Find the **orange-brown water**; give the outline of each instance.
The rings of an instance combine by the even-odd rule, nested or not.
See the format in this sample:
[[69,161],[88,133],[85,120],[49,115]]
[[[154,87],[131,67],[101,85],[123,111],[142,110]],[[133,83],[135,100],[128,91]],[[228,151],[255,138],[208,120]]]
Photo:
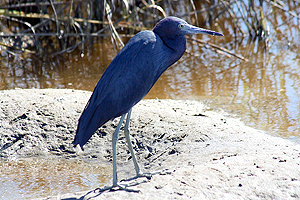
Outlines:
[[1,188],[0,199],[26,199],[44,197],[51,194],[55,195],[74,192],[75,191],[88,190],[91,188],[101,187],[110,180],[110,165],[103,163],[99,163],[95,164],[90,162],[66,160],[48,160],[44,158],[32,158],[26,159],[0,162],[0,184]]
[[[167,70],[160,78],[145,98],[160,98],[205,100],[212,110],[217,110],[221,108],[241,119],[247,124],[258,129],[264,130],[271,134],[297,140],[300,126],[300,77],[300,71],[299,48],[295,45],[289,46],[288,41],[277,42],[270,47],[269,52],[264,52],[263,43],[256,41],[249,43],[245,39],[237,43],[225,37],[221,38],[202,36],[199,37],[215,43],[247,58],[250,61],[243,61],[234,57],[230,57],[202,48],[196,44],[188,43],[188,51],[193,53],[187,53],[174,65]],[[109,40],[104,39],[83,54],[77,53],[67,57],[68,60],[59,59],[53,60],[49,63],[41,61],[21,62],[15,57],[13,61],[2,56],[2,60],[8,59],[0,64],[0,89],[25,88],[72,88],[92,91],[94,87],[104,71],[116,54]],[[36,70],[36,63],[43,66],[42,69]]]

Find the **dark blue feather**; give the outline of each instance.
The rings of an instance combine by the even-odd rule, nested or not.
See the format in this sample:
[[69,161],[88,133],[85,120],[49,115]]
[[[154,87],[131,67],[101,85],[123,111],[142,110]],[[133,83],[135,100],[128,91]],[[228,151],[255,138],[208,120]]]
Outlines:
[[[183,20],[174,17],[170,17],[162,20],[154,27],[153,31],[143,31],[135,35],[124,47],[112,61],[97,84],[79,120],[78,126],[73,144],[82,146],[87,142],[97,129],[109,120],[125,114],[147,94],[157,80],[165,70],[179,59],[183,54],[186,48],[186,39],[184,35],[196,33],[206,33],[207,30],[194,27],[188,24]],[[216,32],[209,31],[208,34],[216,34]]]

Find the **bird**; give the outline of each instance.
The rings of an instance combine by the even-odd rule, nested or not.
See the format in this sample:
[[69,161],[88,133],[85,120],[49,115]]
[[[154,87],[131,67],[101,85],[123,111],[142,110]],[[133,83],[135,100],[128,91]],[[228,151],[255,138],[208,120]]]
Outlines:
[[135,156],[130,139],[129,132],[129,125],[132,108],[147,94],[163,72],[181,58],[186,49],[186,39],[185,35],[198,34],[206,34],[216,36],[223,36],[223,34],[213,31],[197,27],[187,23],[185,20],[173,16],[164,18],[157,23],[152,30],[141,31],[129,40],[112,61],[107,68],[98,82],[79,119],[75,137],[72,145],[83,147],[95,132],[108,121],[121,116],[120,120],[112,136],[113,162],[113,182],[112,186],[105,187],[103,190],[116,188],[129,191],[133,191],[128,188],[118,184],[116,160],[116,147],[119,131],[127,114],[124,128],[124,132],[132,158],[135,167],[136,177],[141,177],[146,176],[140,169]]

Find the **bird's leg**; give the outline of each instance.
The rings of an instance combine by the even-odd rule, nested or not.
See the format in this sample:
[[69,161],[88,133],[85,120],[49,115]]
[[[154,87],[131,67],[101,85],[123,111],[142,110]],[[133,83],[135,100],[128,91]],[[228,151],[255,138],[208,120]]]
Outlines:
[[94,191],[94,192],[99,191],[100,193],[108,190],[112,190],[116,188],[120,190],[124,190],[130,192],[139,192],[139,191],[126,188],[126,186],[124,186],[124,187],[118,184],[117,173],[116,157],[117,151],[116,147],[118,138],[119,131],[126,115],[127,114],[123,114],[113,134],[112,139],[113,158],[113,184],[112,186],[108,186],[103,188],[96,188]]
[[135,177],[123,180],[120,181],[128,181],[133,180],[140,177],[145,177],[149,179],[153,176],[152,175],[160,173],[161,172],[147,173],[143,173],[140,169],[137,162],[131,142],[129,132],[129,125],[131,113],[132,109],[130,109],[127,115],[126,121],[124,129],[124,133],[127,141],[130,152],[132,156],[133,162],[135,167],[136,175]]
[[116,159],[117,161],[116,154],[117,153],[116,146],[118,138],[119,131],[121,127],[122,123],[124,120],[126,114],[123,114],[120,120],[118,125],[113,134],[112,141],[113,157],[113,187],[116,187],[117,185],[117,170]]
[[[95,188],[94,192],[98,191],[100,193],[104,192],[104,191],[117,189],[118,190],[124,190],[130,192],[139,192],[139,190],[136,190],[127,188],[127,187],[132,186],[138,185],[139,183],[130,184],[126,185],[122,185],[122,186],[118,184],[117,174],[116,157],[117,152],[116,150],[116,146],[118,138],[119,131],[126,115],[127,114],[123,114],[113,134],[112,140],[113,158],[113,185],[102,188]],[[120,180],[123,181],[128,181],[133,180],[140,177],[145,177],[149,179],[150,179],[152,175],[156,174],[160,174],[160,172],[148,173],[146,174],[142,173],[138,165],[133,149],[130,139],[129,132],[129,125],[131,113],[131,109],[130,109],[127,115],[127,116],[124,129],[125,135],[128,145],[130,151],[133,159],[134,165],[135,166],[136,176],[125,180]]]
[[134,152],[131,142],[129,132],[129,127],[130,119],[132,108],[131,108],[128,113],[127,116],[125,125],[124,129],[124,133],[127,141],[130,152],[131,153],[135,168],[136,174],[138,176],[142,174],[142,173],[138,165]]

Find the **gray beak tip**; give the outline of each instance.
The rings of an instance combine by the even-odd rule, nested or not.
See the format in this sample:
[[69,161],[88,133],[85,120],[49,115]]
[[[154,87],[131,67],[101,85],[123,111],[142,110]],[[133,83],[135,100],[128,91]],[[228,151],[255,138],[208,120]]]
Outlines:
[[216,32],[212,34],[214,35],[212,36],[225,36],[223,34]]

